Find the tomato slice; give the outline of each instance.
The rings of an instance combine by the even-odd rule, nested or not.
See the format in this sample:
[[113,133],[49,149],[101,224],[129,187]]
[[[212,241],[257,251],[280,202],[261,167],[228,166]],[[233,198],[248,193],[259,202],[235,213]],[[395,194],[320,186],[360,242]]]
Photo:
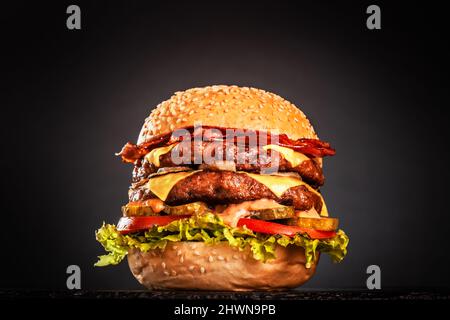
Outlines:
[[121,234],[125,234],[133,232],[149,229],[156,225],[161,226],[166,225],[174,221],[190,217],[190,215],[174,215],[172,216],[142,216],[126,217],[122,217],[119,221],[117,225],[117,229]]
[[333,231],[321,231],[313,229],[295,226],[290,226],[272,222],[267,222],[267,221],[248,218],[241,218],[238,222],[237,226],[241,227],[245,226],[249,229],[255,232],[263,233],[268,234],[279,234],[289,236],[291,237],[296,235],[298,233],[305,233],[309,235],[312,239],[325,239],[333,237],[337,233]]
[[[237,226],[240,227],[245,226],[249,229],[255,232],[269,234],[279,234],[292,237],[299,233],[306,233],[313,239],[325,239],[333,237],[337,232],[331,231],[321,231],[313,229],[296,226],[292,226],[261,220],[246,218],[241,218],[238,222]],[[117,224],[117,229],[121,234],[125,234],[139,231],[149,229],[154,226],[161,226],[166,225],[174,221],[190,217],[190,215],[169,215],[167,216],[144,216],[122,217]]]

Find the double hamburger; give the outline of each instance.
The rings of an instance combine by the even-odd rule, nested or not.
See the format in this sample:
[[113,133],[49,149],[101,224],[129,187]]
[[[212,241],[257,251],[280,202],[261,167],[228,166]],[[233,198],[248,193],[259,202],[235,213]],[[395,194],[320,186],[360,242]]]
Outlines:
[[326,253],[336,262],[342,261],[347,251],[348,237],[338,226],[338,219],[330,217],[320,189],[324,182],[322,159],[335,153],[328,143],[319,140],[312,126],[301,110],[279,96],[259,89],[233,86],[210,86],[175,93],[170,99],[159,104],[145,121],[136,144],[127,143],[119,154],[124,162],[134,165],[128,203],[122,207],[122,217],[116,225],[104,224],[96,233],[96,237],[108,253],[98,258],[97,266],[116,265],[127,256],[131,271],[139,282],[150,289],[219,290],[228,291],[257,290],[278,290],[300,286],[314,274],[321,253]]

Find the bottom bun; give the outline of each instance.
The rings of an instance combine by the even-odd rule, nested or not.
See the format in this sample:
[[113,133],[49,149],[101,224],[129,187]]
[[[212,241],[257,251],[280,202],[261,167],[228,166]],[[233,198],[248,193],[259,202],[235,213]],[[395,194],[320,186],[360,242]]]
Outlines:
[[314,262],[310,268],[305,267],[306,260],[303,248],[296,246],[276,247],[276,258],[263,263],[254,259],[249,247],[242,251],[232,247],[226,242],[213,245],[209,245],[202,242],[177,242],[168,244],[164,250],[157,249],[144,253],[136,249],[130,250],[128,256],[129,265],[133,274],[140,283],[150,289],[167,289],[225,291],[276,290],[288,289],[298,287],[311,278],[315,271],[318,259]]

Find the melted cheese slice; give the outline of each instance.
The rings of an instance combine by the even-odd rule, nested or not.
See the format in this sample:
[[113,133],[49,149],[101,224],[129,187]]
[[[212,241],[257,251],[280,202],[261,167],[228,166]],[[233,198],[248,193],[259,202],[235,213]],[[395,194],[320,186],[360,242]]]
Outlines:
[[281,197],[284,192],[293,187],[300,186],[305,186],[310,191],[314,193],[320,197],[323,203],[320,215],[324,216],[328,216],[328,211],[323,198],[319,192],[303,181],[301,179],[289,176],[285,176],[265,175],[255,174],[244,172],[239,173],[244,173],[264,185],[272,191],[277,197]]
[[193,174],[202,170],[198,170],[196,171],[182,172],[172,173],[152,178],[151,177],[147,183],[147,188],[161,200],[165,201],[168,195],[172,189],[175,184]]
[[307,156],[301,153],[295,151],[289,148],[270,144],[272,145],[267,145],[262,148],[267,151],[268,149],[274,150],[278,152],[289,162],[293,168],[299,166],[303,161],[310,160]]
[[253,179],[264,185],[272,191],[277,197],[281,197],[284,192],[290,188],[298,186],[305,184],[302,180],[297,178],[286,176],[264,175],[250,173],[244,172],[238,172],[241,173],[245,173]]
[[174,148],[176,144],[173,144],[168,146],[156,148],[152,150],[147,154],[145,155],[145,159],[156,167],[160,167],[160,162],[159,160],[160,156],[168,153]]

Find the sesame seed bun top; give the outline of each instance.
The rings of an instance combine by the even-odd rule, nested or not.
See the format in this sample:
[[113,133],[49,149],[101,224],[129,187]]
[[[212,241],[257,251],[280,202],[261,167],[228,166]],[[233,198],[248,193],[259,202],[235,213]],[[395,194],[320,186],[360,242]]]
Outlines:
[[315,131],[303,112],[290,102],[270,92],[254,88],[220,85],[215,85],[202,88],[195,88],[180,92],[176,92],[170,99],[159,104],[145,121],[138,139],[138,144],[142,143],[157,135],[171,132],[176,129],[191,126],[199,122],[205,126],[211,126],[270,131],[287,134],[290,139],[311,138],[318,139]]

